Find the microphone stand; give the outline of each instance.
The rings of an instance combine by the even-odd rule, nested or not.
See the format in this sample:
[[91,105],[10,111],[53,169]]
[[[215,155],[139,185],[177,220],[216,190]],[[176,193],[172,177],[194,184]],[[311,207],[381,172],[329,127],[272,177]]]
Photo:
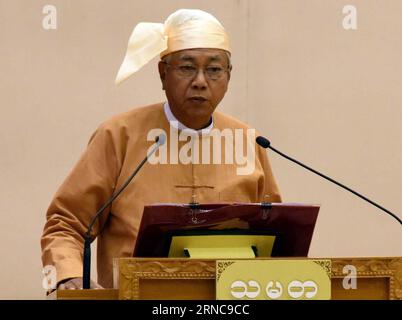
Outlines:
[[161,135],[156,138],[156,144],[152,150],[147,155],[138,166],[136,169],[129,177],[123,185],[96,213],[89,226],[87,231],[84,236],[83,266],[83,289],[90,289],[91,258],[91,244],[94,240],[91,236],[91,232],[94,224],[98,218],[103,212],[122,192],[128,185],[149,158],[160,146],[164,144],[166,140],[166,136]]
[[317,171],[290,157],[271,146],[270,141],[263,137],[260,136],[256,138],[256,142],[263,148],[268,148],[285,158],[295,163],[312,172],[333,183],[347,190],[357,196],[368,202],[378,208],[385,212],[391,216],[395,219],[402,225],[402,220],[398,216],[382,206],[373,201],[369,199],[363,195],[340,183],[329,177]]

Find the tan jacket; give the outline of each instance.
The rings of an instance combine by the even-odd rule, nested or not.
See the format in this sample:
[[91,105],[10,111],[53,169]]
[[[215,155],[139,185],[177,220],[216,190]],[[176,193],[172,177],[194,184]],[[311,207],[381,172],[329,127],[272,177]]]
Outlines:
[[[162,103],[154,105],[138,108],[116,116],[102,124],[92,136],[87,148],[69,175],[56,193],[47,212],[47,219],[41,240],[43,265],[52,265],[56,267],[58,282],[64,279],[82,276],[82,263],[83,235],[95,213],[126,180],[137,166],[142,161],[153,142],[147,140],[147,134],[151,129],[160,128],[167,133],[167,148],[170,157],[169,141],[171,127],[165,116]],[[237,175],[237,164],[153,164],[147,163],[118,198],[114,202],[109,210],[105,211],[94,226],[93,234],[98,236],[97,253],[98,283],[104,287],[113,287],[112,262],[114,257],[128,257],[132,256],[144,205],[157,202],[189,203],[194,194],[198,203],[229,202],[259,202],[267,199],[271,202],[281,202],[280,195],[265,150],[255,145],[256,156],[254,173],[247,175]],[[239,121],[220,112],[214,112],[214,129],[245,129],[250,128]],[[179,142],[179,150],[185,142]]]

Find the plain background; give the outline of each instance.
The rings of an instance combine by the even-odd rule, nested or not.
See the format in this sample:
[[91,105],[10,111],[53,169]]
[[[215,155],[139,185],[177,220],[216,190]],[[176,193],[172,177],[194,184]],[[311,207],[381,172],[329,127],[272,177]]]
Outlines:
[[[247,122],[271,139],[273,146],[371,197],[394,212],[402,213],[402,128],[402,40],[402,2],[398,0],[339,1],[335,0],[239,0],[165,1],[150,5],[150,0],[56,0],[52,1],[0,0],[0,213],[0,299],[43,299],[40,238],[45,220],[45,213],[54,193],[85,148],[90,136],[99,124],[113,115],[134,107],[164,101],[164,95],[157,75],[157,58],[120,86],[114,86],[114,79],[124,56],[128,39],[135,24],[141,21],[163,22],[169,14],[180,8],[198,8],[211,12],[223,23],[232,38],[234,67],[229,90],[219,109]],[[322,205],[310,251],[310,257],[402,256],[402,227],[389,216],[336,186],[270,152],[271,162],[285,201],[290,202],[318,203]],[[357,30],[344,30],[342,8],[349,3],[357,8]],[[57,30],[43,30],[43,7],[49,4],[57,8]]]

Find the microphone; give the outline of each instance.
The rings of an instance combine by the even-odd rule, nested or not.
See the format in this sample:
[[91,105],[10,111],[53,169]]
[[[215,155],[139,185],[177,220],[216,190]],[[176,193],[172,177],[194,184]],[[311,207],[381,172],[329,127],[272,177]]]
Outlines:
[[378,208],[382,210],[394,218],[402,225],[402,221],[398,216],[387,209],[378,204],[357,192],[346,186],[323,174],[313,169],[294,159],[284,154],[278,150],[271,146],[270,141],[264,137],[258,136],[256,139],[256,143],[265,149],[268,148],[272,150],[283,157],[293,162],[314,173],[339,186],[347,190],[357,196],[368,202]]
[[99,217],[107,207],[109,207],[113,201],[117,198],[128,185],[134,177],[139,171],[152,154],[162,145],[166,143],[166,136],[162,134],[155,138],[155,144],[153,148],[146,156],[143,160],[137,167],[118,191],[112,195],[110,199],[97,211],[92,220],[84,236],[83,266],[83,289],[90,289],[91,255],[91,243],[95,240],[91,238],[91,233],[93,226]]

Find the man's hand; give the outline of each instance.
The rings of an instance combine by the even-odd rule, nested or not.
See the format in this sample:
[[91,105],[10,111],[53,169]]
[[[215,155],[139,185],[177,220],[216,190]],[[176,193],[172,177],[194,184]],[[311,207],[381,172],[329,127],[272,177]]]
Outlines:
[[[77,277],[79,278],[74,278],[67,280],[67,281],[60,284],[59,283],[58,289],[64,290],[68,290],[83,289],[83,278],[81,277]],[[90,289],[103,289],[103,287],[91,280],[90,283]]]

